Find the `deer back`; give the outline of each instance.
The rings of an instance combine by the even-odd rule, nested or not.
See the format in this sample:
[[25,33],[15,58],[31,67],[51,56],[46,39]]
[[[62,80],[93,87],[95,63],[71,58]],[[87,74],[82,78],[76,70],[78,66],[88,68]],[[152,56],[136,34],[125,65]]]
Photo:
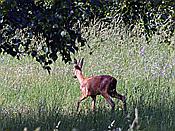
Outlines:
[[111,90],[115,90],[117,82],[115,78],[111,76],[107,75],[101,75],[99,76],[95,76],[87,78],[81,83],[80,87],[82,92],[87,94],[89,96],[102,94],[106,93],[110,93]]

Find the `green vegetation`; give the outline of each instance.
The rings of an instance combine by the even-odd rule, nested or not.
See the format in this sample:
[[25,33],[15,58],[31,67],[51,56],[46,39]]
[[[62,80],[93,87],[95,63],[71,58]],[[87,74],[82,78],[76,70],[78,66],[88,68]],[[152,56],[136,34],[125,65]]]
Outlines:
[[[175,42],[175,11],[174,13],[175,3],[173,0],[148,0],[144,1],[140,0],[121,0],[116,1],[92,0],[88,1],[82,0],[17,0],[1,0],[0,3],[0,130],[11,130],[9,131],[29,130],[54,131],[60,130],[64,131],[75,130],[95,130],[99,131],[116,129],[124,131],[129,129],[131,124],[135,117],[134,110],[138,108],[138,130],[150,131],[161,130],[172,131],[175,127],[175,102],[174,104],[175,96],[175,52],[174,48]],[[85,64],[83,71],[86,76],[105,74],[109,74],[118,79],[117,91],[127,96],[128,116],[123,115],[121,103],[115,99],[116,107],[115,112],[111,113],[109,106],[100,95],[97,99],[97,109],[95,114],[91,110],[91,103],[90,99],[83,102],[79,113],[76,112],[76,103],[80,95],[79,84],[77,80],[72,77],[72,65],[65,64],[61,61],[70,62],[74,57],[78,58],[85,57]],[[20,60],[14,59],[11,56]]]
[[[175,34],[170,38],[171,42],[168,44],[161,41],[165,40],[163,31],[158,34],[156,33],[152,36],[148,45],[145,36],[141,34],[140,28],[134,28],[132,32],[128,33],[122,24],[117,24],[115,28],[109,28],[115,24],[115,22],[99,31],[99,24],[91,23],[90,28],[82,30],[84,36],[89,39],[87,41],[93,50],[85,47],[74,57],[78,58],[83,57],[85,58],[85,62],[83,71],[86,76],[102,74],[110,74],[118,79],[118,84],[117,89],[119,92],[127,95],[128,116],[127,118],[122,114],[121,107],[121,103],[115,99],[116,109],[114,113],[110,113],[110,108],[101,96],[97,97],[97,109],[95,115],[91,110],[90,99],[83,102],[79,113],[76,112],[76,103],[80,94],[78,81],[72,77],[72,65],[62,64],[60,56],[57,62],[52,65],[52,70],[50,75],[37,63],[31,58],[26,57],[17,62],[17,60],[5,55],[1,55],[0,60],[0,130],[22,130],[26,128],[29,130],[34,130],[37,128],[42,130],[58,130],[70,130],[74,129],[81,130],[91,130],[93,129],[99,131],[104,130],[108,130],[108,127],[113,121],[114,123],[110,130],[120,128],[123,130],[127,130],[134,119],[134,109],[138,108],[139,122],[139,130],[150,131],[161,130],[172,131],[175,127],[175,102],[174,104],[175,96],[174,80],[175,76],[175,49],[174,51]],[[88,55],[90,51],[93,55]]]
[[82,37],[81,26],[89,27],[91,22],[95,20],[99,22],[102,21],[106,23],[106,28],[113,21],[117,22],[122,21],[127,29],[128,32],[132,31],[135,27],[142,27],[142,32],[146,38],[147,42],[150,41],[152,36],[157,32],[159,32],[160,28],[164,31],[166,39],[163,40],[167,43],[170,43],[169,38],[173,35],[175,27],[175,11],[175,4],[174,0],[114,0],[110,1],[106,0],[5,0],[0,3],[0,53],[5,53],[9,54],[14,57],[20,59],[21,56],[28,55],[34,57],[36,61],[40,63],[43,68],[48,70],[49,73],[51,69],[50,65],[56,61],[58,57],[58,53],[61,57],[62,55],[62,60],[66,63],[71,61],[72,54],[77,53],[81,47],[87,45],[87,37]]

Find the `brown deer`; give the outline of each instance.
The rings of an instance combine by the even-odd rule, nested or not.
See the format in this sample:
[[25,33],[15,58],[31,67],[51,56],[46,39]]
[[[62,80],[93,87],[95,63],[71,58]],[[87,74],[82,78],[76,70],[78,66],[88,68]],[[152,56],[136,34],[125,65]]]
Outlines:
[[113,77],[109,75],[102,75],[89,77],[85,77],[82,72],[83,60],[84,59],[82,59],[78,61],[75,58],[74,60],[74,77],[77,78],[80,84],[81,95],[79,100],[77,104],[77,111],[78,111],[81,101],[82,101],[88,97],[90,96],[92,99],[92,108],[93,112],[95,110],[96,96],[98,95],[102,95],[110,105],[112,108],[112,110],[114,110],[115,104],[111,98],[112,97],[117,98],[123,102],[124,113],[125,112],[126,114],[126,97],[122,95],[117,93],[116,88],[117,80]]

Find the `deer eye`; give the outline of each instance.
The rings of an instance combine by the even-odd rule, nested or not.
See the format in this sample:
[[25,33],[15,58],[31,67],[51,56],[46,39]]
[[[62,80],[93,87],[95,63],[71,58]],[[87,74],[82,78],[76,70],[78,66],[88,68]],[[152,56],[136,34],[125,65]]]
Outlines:
[[82,69],[77,65],[73,68],[80,70]]

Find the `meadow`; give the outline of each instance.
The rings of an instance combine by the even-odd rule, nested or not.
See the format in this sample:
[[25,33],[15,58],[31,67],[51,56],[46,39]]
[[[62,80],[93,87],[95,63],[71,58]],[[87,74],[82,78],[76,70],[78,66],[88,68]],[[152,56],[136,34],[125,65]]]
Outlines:
[[138,130],[149,131],[170,131],[175,129],[175,86],[175,52],[174,48],[175,42],[175,35],[170,38],[170,44],[164,42],[165,36],[163,31],[159,33],[154,34],[148,43],[139,28],[135,28],[132,32],[128,33],[125,28],[122,28],[116,25],[114,29],[109,26],[100,30],[98,24],[92,23],[91,27],[86,29],[84,27],[84,35],[87,39],[87,42],[91,48],[83,47],[76,55],[72,55],[72,57],[85,59],[83,70],[85,76],[90,76],[94,75],[107,74],[114,76],[118,80],[117,91],[127,96],[128,117],[124,116],[121,107],[121,102],[116,99],[114,100],[116,104],[115,112],[111,113],[111,109],[102,96],[97,97],[97,106],[95,114],[91,110],[91,100],[90,98],[82,102],[79,113],[76,112],[76,103],[80,95],[79,84],[77,80],[73,78],[72,65],[63,63],[60,58],[51,66],[52,70],[50,75],[34,60],[31,57],[25,56],[20,61],[7,55],[0,55],[0,130],[17,131],[28,130],[55,131],[59,130],[63,131],[76,130],[80,131],[83,130],[91,131],[114,130],[116,129],[124,131],[128,129],[134,118],[134,109],[138,108],[139,126]]

